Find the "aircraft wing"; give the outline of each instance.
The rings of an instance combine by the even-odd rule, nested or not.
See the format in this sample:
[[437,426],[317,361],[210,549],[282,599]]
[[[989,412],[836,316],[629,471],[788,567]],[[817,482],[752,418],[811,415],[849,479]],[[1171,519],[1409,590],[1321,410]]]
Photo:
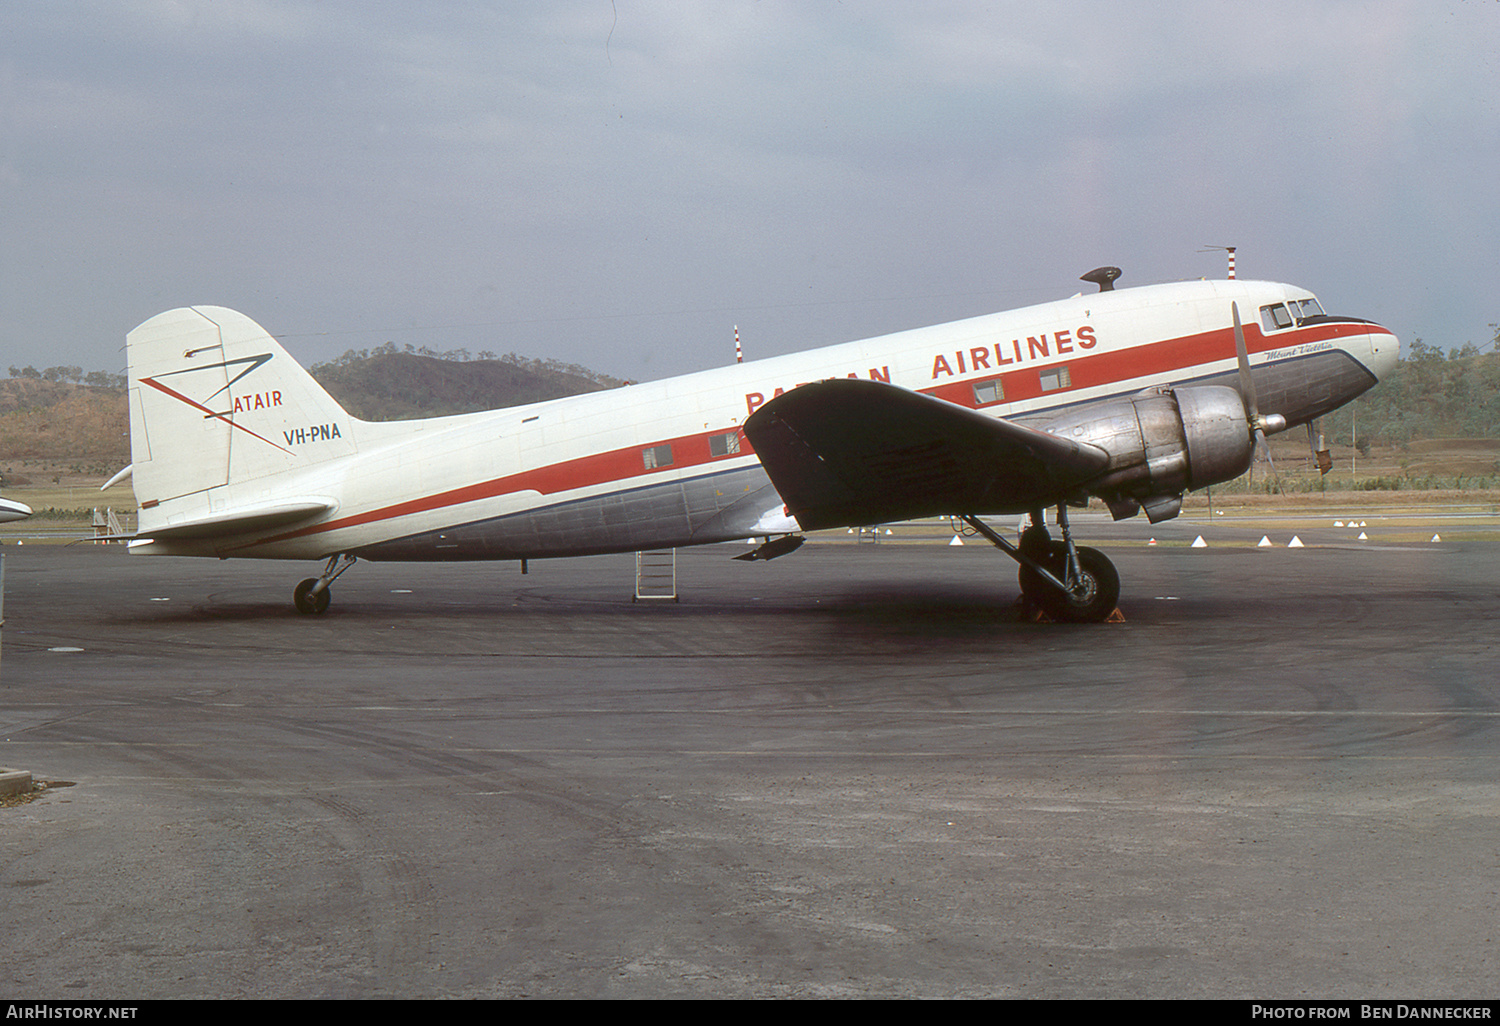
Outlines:
[[1030,428],[877,380],[832,379],[804,385],[764,403],[745,422],[744,431],[788,508],[805,530],[899,521],[934,515],[1022,512],[1053,503],[1106,468],[1110,458],[1103,449]]

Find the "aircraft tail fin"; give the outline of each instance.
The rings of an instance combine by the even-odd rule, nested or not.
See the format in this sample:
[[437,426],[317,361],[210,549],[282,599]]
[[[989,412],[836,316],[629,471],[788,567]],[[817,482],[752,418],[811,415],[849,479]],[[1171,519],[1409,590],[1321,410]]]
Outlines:
[[[204,306],[170,310],[146,321],[127,335],[133,487],[142,510],[143,530],[147,521],[168,522],[246,503],[256,495],[212,491],[298,470],[354,452],[353,419],[266,331],[248,317],[226,308]],[[167,503],[171,515],[150,515],[148,511]]]

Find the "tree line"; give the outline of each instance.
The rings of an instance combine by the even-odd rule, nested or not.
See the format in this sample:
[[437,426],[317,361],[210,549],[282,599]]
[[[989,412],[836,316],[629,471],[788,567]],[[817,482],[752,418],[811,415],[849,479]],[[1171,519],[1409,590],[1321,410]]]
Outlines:
[[1414,440],[1434,438],[1500,438],[1500,351],[1500,331],[1495,340],[1480,347],[1469,343],[1450,352],[1417,338],[1408,344],[1394,371],[1358,401],[1322,418],[1322,429],[1329,441],[1366,450],[1371,446],[1401,446]]
[[29,379],[82,384],[97,387],[126,388],[127,380],[125,375],[96,371],[85,372],[81,366],[55,366],[40,370],[31,365],[21,368],[11,365],[9,369],[9,376],[14,379],[30,378]]
[[315,374],[321,369],[351,366],[375,357],[405,354],[420,356],[451,362],[491,361],[509,364],[532,372],[572,375],[608,387],[617,387],[625,382],[607,375],[601,374],[582,366],[551,359],[540,359],[523,357],[513,352],[499,355],[487,350],[472,353],[466,348],[440,351],[424,346],[415,346],[409,343],[400,349],[393,341],[373,349],[347,350],[340,356],[332,360],[314,364],[309,367],[309,372]]

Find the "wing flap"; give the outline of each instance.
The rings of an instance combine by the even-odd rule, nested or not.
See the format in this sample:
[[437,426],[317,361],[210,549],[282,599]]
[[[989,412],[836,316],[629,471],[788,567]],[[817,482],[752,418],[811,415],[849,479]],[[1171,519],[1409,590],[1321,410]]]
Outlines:
[[1110,457],[1101,448],[1026,427],[877,380],[832,379],[799,387],[766,403],[746,420],[745,432],[780,495],[805,530],[905,520],[943,514],[1021,512],[1054,502],[1105,469]]

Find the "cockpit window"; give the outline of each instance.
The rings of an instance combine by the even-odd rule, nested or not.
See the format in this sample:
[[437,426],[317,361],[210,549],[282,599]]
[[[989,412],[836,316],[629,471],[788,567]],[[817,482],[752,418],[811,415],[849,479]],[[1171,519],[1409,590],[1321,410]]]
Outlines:
[[1294,322],[1291,314],[1285,305],[1281,304],[1260,307],[1263,330],[1267,332],[1284,329],[1292,326]]
[[1291,301],[1289,305],[1294,316],[1299,322],[1308,318],[1316,316],[1323,316],[1324,312],[1315,298],[1296,301]]

